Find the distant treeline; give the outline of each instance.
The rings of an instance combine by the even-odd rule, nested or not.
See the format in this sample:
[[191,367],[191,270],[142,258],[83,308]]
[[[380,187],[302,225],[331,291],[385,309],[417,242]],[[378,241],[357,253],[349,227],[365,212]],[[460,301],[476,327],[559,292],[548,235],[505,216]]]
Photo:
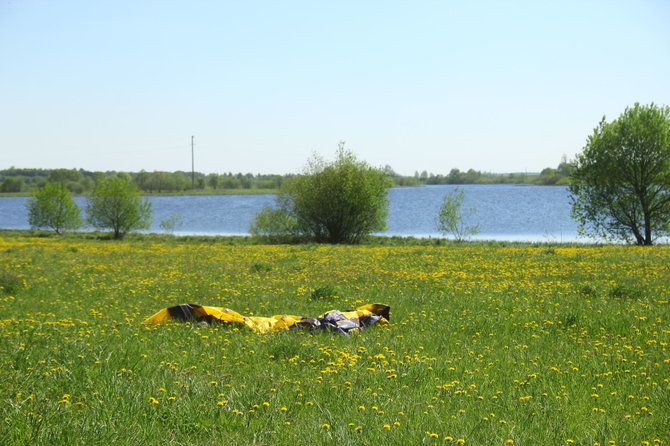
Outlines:
[[[181,171],[171,172],[158,171],[122,172],[113,171],[101,172],[94,172],[81,169],[36,169],[11,167],[0,171],[0,193],[28,193],[48,181],[64,183],[74,195],[86,195],[100,179],[110,176],[123,176],[132,180],[143,193],[182,193],[186,192],[215,193],[228,190],[265,191],[279,189],[283,182],[295,175],[285,175],[240,173],[206,174]],[[564,159],[556,168],[547,168],[538,173],[521,173],[499,174],[485,173],[471,169],[464,172],[454,168],[446,175],[430,173],[426,171],[409,176],[399,175],[388,165],[384,169],[392,179],[394,186],[415,186],[427,184],[512,184],[565,185],[573,165]]]
[[430,173],[424,170],[422,173],[417,172],[411,177],[402,176],[394,172],[390,166],[386,166],[385,170],[392,178],[395,186],[406,186],[446,184],[521,184],[548,185],[567,185],[569,176],[574,165],[564,159],[556,168],[545,168],[539,173],[528,173],[524,172],[504,174],[487,173],[471,169],[464,171],[454,168],[446,175]]
[[209,191],[213,192],[227,190],[276,190],[290,175],[269,175],[244,173],[205,174],[180,171],[172,172],[157,171],[123,172],[112,171],[102,172],[94,172],[81,169],[37,169],[13,168],[0,171],[0,192],[7,193],[15,193],[28,192],[48,181],[64,183],[73,194],[80,195],[91,191],[97,182],[106,177],[113,176],[122,176],[131,179],[143,193],[174,193],[192,191]]

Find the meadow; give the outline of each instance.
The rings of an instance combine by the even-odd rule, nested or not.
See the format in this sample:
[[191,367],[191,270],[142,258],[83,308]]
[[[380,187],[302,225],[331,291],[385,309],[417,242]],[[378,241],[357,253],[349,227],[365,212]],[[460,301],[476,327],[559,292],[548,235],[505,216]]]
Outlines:
[[[285,444],[662,445],[670,444],[670,247],[496,244],[470,243],[429,246],[230,245],[208,240],[140,237],[117,241],[78,237],[48,237],[3,233],[0,237],[0,433],[3,445],[44,444],[266,445]],[[325,332],[286,331],[262,335],[231,325],[195,326],[187,322],[148,326],[139,323],[162,308],[185,302],[227,307],[245,315],[297,314],[305,317],[376,302],[391,305],[390,325],[373,327],[349,337]]]

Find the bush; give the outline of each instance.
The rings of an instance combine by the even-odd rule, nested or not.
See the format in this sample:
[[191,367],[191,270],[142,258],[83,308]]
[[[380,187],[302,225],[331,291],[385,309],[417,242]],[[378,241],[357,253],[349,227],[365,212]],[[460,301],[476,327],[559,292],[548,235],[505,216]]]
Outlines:
[[151,219],[151,204],[142,198],[137,188],[129,179],[120,177],[109,177],[97,184],[88,200],[87,207],[88,221],[98,229],[112,229],[115,239],[120,239],[129,231],[137,229],[146,229],[150,227]]
[[181,216],[175,214],[161,221],[159,225],[161,229],[170,234],[172,234],[183,226],[183,220]]
[[281,186],[278,202],[278,210],[261,212],[254,223],[256,228],[265,229],[269,234],[271,229],[284,229],[284,223],[290,222],[289,228],[295,236],[305,234],[318,242],[333,243],[359,243],[371,233],[385,230],[388,211],[387,189],[391,184],[389,176],[382,170],[370,167],[367,163],[358,160],[351,152],[344,149],[344,143],[340,143],[335,162],[327,163],[317,157],[310,159],[305,173],[287,181]]
[[75,229],[81,226],[80,212],[79,208],[72,198],[72,197],[66,186],[61,183],[51,182],[47,182],[44,186],[35,190],[32,196],[28,201],[29,223],[32,228],[49,228],[58,233],[68,230]]
[[285,208],[280,208],[276,209],[266,206],[256,215],[250,226],[249,231],[253,236],[267,243],[289,243],[299,240],[301,235],[296,218]]
[[458,243],[466,240],[479,232],[479,224],[469,225],[465,223],[464,218],[472,216],[476,213],[476,209],[472,208],[462,211],[462,205],[465,195],[463,190],[456,186],[454,191],[444,196],[442,204],[437,217],[437,227],[440,232],[445,235],[451,234]]

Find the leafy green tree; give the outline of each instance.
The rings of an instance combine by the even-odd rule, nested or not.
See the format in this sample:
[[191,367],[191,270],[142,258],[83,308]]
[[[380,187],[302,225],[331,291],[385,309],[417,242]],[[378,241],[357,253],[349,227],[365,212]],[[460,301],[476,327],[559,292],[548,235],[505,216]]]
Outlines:
[[221,188],[224,189],[237,189],[241,188],[241,186],[239,180],[235,177],[228,175],[221,182]]
[[562,177],[558,170],[551,168],[547,167],[541,171],[541,175],[532,182],[542,185],[555,185],[560,181]]
[[23,190],[24,186],[24,182],[22,178],[14,178],[10,177],[5,179],[0,185],[0,192],[6,193],[19,192]]
[[101,229],[112,229],[115,239],[120,239],[128,232],[132,230],[149,228],[151,223],[151,205],[146,199],[142,199],[136,185],[126,178],[117,176],[106,178],[100,181],[95,187],[88,199],[87,206],[88,221],[95,227]]
[[29,223],[32,228],[49,228],[59,233],[69,230],[75,229],[81,226],[80,212],[79,208],[73,199],[68,189],[63,183],[55,182],[47,182],[40,188],[34,190],[32,196],[28,201]]
[[563,176],[570,176],[574,169],[574,163],[569,161],[568,160],[566,155],[563,155],[559,164],[557,168],[558,173]]
[[440,232],[446,236],[451,234],[456,242],[461,242],[466,240],[479,232],[479,224],[471,225],[467,225],[465,220],[476,213],[476,209],[472,208],[465,210],[461,209],[465,196],[464,191],[457,186],[454,191],[445,195],[437,217],[437,227]]
[[[304,174],[293,177],[282,184],[278,201],[280,215],[285,222],[291,222],[294,218],[296,225],[296,235],[306,234],[318,242],[335,243],[357,243],[373,232],[385,230],[388,211],[387,190],[391,183],[387,174],[382,170],[371,167],[366,163],[357,159],[352,152],[346,150],[341,141],[335,161],[328,163],[315,156],[310,160]],[[259,218],[268,220],[268,210],[259,214]]]
[[220,180],[220,176],[217,174],[212,173],[207,176],[207,183],[210,188],[214,190],[218,189],[219,184]]
[[83,179],[83,175],[80,170],[72,169],[68,169],[60,168],[51,170],[49,176],[48,180],[52,182],[59,182],[63,183],[72,182],[78,182]]
[[582,153],[578,155],[571,176],[570,192],[572,203],[572,215],[578,221],[580,234],[598,236],[608,239],[623,240],[641,245],[651,245],[657,237],[669,234],[668,222],[670,218],[670,107],[637,104],[628,108],[615,120],[609,123],[603,118],[599,125],[589,137]]

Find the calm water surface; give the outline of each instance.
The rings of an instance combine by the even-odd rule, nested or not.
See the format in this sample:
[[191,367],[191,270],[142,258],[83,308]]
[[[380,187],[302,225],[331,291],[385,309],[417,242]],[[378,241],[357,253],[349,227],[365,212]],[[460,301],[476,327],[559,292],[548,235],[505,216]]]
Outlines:
[[[570,218],[570,207],[567,188],[558,186],[492,185],[460,185],[465,192],[464,208],[476,208],[476,214],[469,219],[469,224],[480,223],[480,232],[475,239],[522,241],[578,241],[575,221]],[[274,205],[274,195],[227,195],[199,196],[169,196],[147,197],[152,204],[153,220],[150,232],[164,232],[159,223],[175,216],[179,217],[179,222],[175,228],[175,234],[237,235],[246,234],[253,216],[266,205]],[[436,229],[436,217],[444,195],[456,189],[451,185],[437,185],[416,187],[394,188],[389,191],[390,204],[386,230],[383,235],[430,237],[440,236]],[[28,229],[27,197],[0,197],[0,228],[11,229]],[[85,197],[75,197],[76,202],[83,211],[86,204]]]

